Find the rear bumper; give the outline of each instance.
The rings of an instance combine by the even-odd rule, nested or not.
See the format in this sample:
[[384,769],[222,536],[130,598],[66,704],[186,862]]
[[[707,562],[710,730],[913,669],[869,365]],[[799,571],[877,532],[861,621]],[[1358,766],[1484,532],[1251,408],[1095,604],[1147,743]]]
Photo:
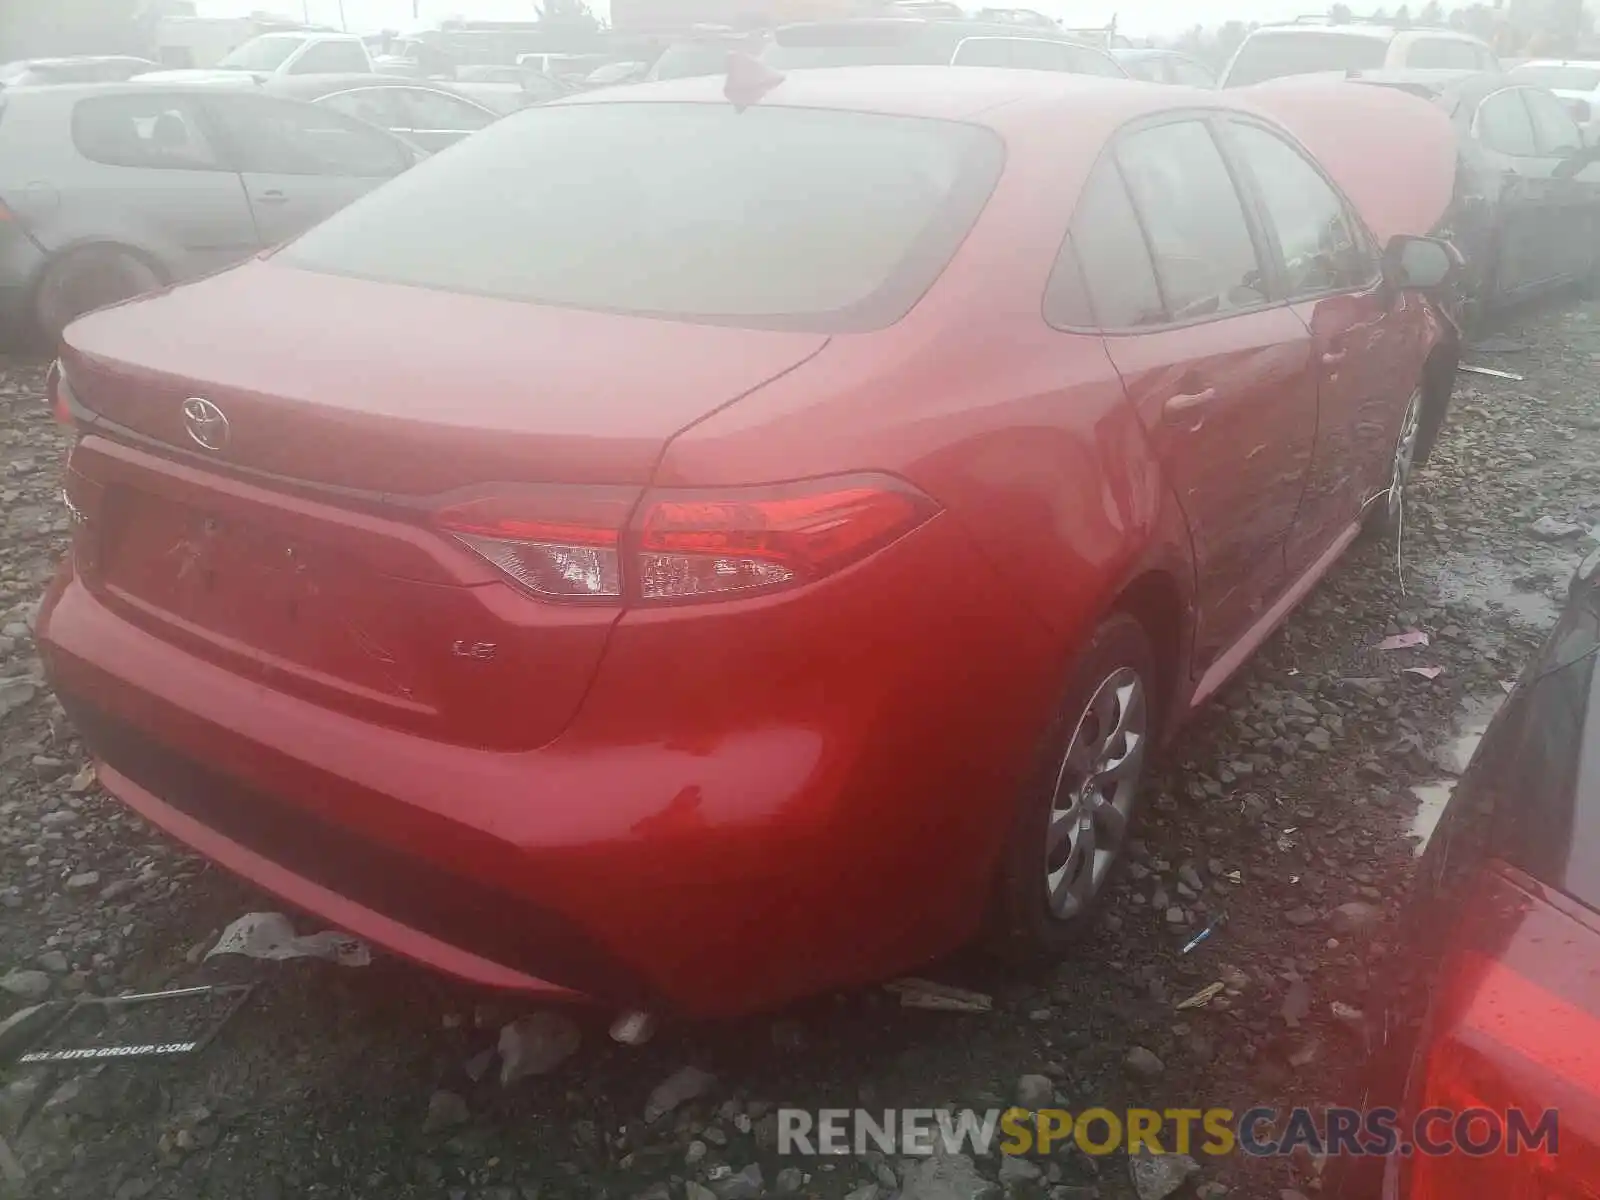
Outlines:
[[404,956],[477,982],[535,992],[572,992],[612,1003],[700,1015],[736,1014],[906,969],[959,944],[979,923],[1017,784],[1059,676],[1059,663],[1032,620],[982,569],[956,570],[970,550],[954,522],[940,520],[808,594],[623,618],[576,720],[541,750],[509,752],[450,745],[349,717],[227,671],[121,618],[65,567],[42,610],[38,633],[52,681],[119,799],[197,850],[290,902]]

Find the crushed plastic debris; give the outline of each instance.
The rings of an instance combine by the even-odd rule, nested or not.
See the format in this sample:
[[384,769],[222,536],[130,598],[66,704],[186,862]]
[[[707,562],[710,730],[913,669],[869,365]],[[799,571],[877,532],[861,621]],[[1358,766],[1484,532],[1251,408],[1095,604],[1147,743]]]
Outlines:
[[249,913],[236,920],[224,930],[215,946],[204,955],[205,959],[227,954],[237,954],[260,960],[279,961],[300,958],[316,958],[350,967],[365,967],[372,962],[371,950],[364,941],[342,932],[331,930],[303,936],[297,936],[288,918],[277,912]]
[[884,984],[885,990],[899,995],[902,1007],[936,1011],[969,1012],[992,1012],[993,1002],[989,995],[917,978],[907,977]]
[[1179,1002],[1176,1006],[1178,1010],[1185,1010],[1204,1007],[1224,991],[1226,986],[1223,982],[1219,981],[1206,986],[1187,998]]
[[1386,638],[1377,644],[1376,651],[1391,651],[1415,647],[1427,647],[1430,643],[1429,635],[1424,631],[1412,630]]

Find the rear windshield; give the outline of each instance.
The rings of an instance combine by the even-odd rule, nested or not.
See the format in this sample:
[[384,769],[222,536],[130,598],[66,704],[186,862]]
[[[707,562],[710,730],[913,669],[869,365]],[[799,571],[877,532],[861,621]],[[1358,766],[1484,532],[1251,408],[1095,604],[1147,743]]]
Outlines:
[[1543,66],[1518,66],[1511,73],[1519,82],[1558,91],[1592,92],[1600,89],[1600,67],[1547,65]]
[[1244,86],[1282,77],[1317,73],[1377,69],[1385,66],[1388,44],[1383,38],[1324,32],[1255,33],[1246,40],[1228,71],[1225,86]]
[[609,103],[537,107],[500,122],[358,201],[285,248],[280,257],[303,268],[387,282],[588,309],[756,327],[834,331],[878,327],[900,318],[938,276],[985,204],[1003,163],[1003,145],[991,131],[954,122],[764,105],[739,111],[729,104]]

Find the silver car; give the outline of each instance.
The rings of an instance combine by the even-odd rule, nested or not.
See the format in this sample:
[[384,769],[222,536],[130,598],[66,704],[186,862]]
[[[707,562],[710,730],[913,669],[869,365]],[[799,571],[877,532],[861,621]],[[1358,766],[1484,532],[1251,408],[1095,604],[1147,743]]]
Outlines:
[[68,322],[82,313],[162,285],[207,273],[289,239],[418,161],[424,152],[391,133],[327,108],[239,89],[136,83],[19,88],[0,90],[0,333],[43,336],[53,341]]

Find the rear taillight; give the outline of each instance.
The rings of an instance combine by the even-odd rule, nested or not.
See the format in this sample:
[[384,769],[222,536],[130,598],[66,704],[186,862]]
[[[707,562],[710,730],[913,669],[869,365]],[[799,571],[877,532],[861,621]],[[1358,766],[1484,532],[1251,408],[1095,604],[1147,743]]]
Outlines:
[[1591,1136],[1600,1028],[1592,1014],[1527,980],[1505,964],[1470,953],[1459,958],[1443,979],[1435,1003],[1434,1035],[1421,1060],[1409,1107],[1416,1141],[1408,1162],[1406,1200],[1452,1200],[1480,1196],[1497,1200],[1593,1200],[1600,1195],[1600,1155]]
[[796,485],[780,489],[675,496],[665,491],[647,496],[636,523],[638,588],[643,600],[683,600],[815,581],[866,556],[904,535],[932,515],[933,506],[925,496],[898,481],[878,477]]
[[509,488],[446,506],[434,521],[529,592],[549,599],[624,599],[663,603],[729,598],[813,582],[857,562],[908,533],[938,511],[925,495],[895,478],[871,475],[767,487],[696,491],[652,490],[633,506],[620,490],[597,488]]
[[435,514],[435,522],[530,593],[543,597],[568,600],[622,598],[620,537],[633,503],[634,493],[626,490],[553,487],[502,489],[449,505]]

